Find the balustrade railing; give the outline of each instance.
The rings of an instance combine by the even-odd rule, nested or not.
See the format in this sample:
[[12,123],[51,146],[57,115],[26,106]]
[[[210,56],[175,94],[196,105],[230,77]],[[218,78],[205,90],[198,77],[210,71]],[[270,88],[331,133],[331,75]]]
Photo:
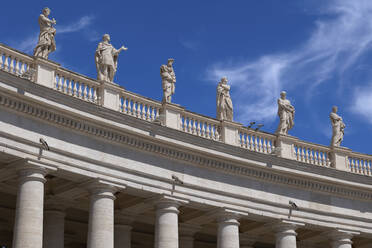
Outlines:
[[1,70],[5,71],[14,75],[21,76],[25,74],[30,68],[33,62],[33,58],[31,56],[21,53],[9,48],[6,46],[2,44],[0,44],[0,70]]
[[271,134],[266,133],[252,130],[252,129],[247,128],[243,127],[238,130],[239,142],[240,146],[249,150],[267,154],[273,154],[275,151],[275,142],[276,136]]
[[183,111],[181,114],[180,123],[180,127],[181,131],[191,134],[209,139],[220,141],[221,126],[220,122],[218,120],[197,114],[187,111]]
[[[275,154],[282,157],[299,161],[305,163],[327,167],[331,166],[331,155],[333,159],[332,167],[358,174],[372,176],[372,155],[367,155],[348,151],[338,154],[338,150],[325,146],[319,145],[289,137],[286,141],[280,141],[276,135],[254,130],[236,125],[238,142],[230,143],[252,151],[267,154]],[[21,77],[27,78],[32,81],[54,89],[67,95],[97,104],[101,104],[100,98],[106,95],[100,91],[105,90],[98,81],[60,67],[59,65],[51,62],[36,59],[32,56],[19,52],[0,43],[0,70]],[[162,103],[127,91],[119,87],[114,86],[108,95],[114,98],[106,102],[102,100],[103,106],[116,110],[128,115],[147,121],[163,120],[159,118],[162,107]],[[180,121],[171,127],[190,134],[212,140],[224,142],[226,131],[220,121],[179,108],[177,114]],[[236,132],[230,130],[228,135],[236,135]],[[37,71],[37,80],[33,76],[36,69]],[[39,65],[46,65],[40,69]],[[282,146],[277,144],[277,142],[281,142]],[[47,79],[54,76],[53,80]],[[276,151],[276,145],[278,145],[278,151]],[[230,141],[234,140],[235,136]]]
[[293,144],[293,152],[294,158],[298,161],[311,164],[322,166],[329,167],[331,162],[330,157],[330,148],[325,146],[318,145],[306,142],[298,141]]
[[372,174],[371,170],[372,168],[372,156],[358,153],[351,153],[348,158],[348,167],[350,171],[357,174],[370,175]]
[[54,89],[59,91],[65,94],[90,102],[97,103],[98,101],[98,95],[97,91],[100,84],[96,81],[80,75],[76,73],[74,73],[62,68],[58,68],[55,72],[55,76]]
[[125,114],[137,117],[137,118],[142,119],[148,121],[154,121],[159,115],[161,104],[160,102],[137,95],[124,90],[119,93],[119,101],[120,103],[119,110]]

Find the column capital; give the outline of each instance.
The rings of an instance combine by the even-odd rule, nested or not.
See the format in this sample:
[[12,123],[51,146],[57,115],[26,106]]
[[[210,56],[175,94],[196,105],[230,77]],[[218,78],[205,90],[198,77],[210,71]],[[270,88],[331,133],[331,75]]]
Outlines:
[[305,224],[300,222],[293,221],[287,220],[282,220],[278,222],[273,224],[272,227],[275,232],[276,232],[276,236],[289,235],[297,236],[296,230],[297,228],[305,226]]
[[351,240],[353,236],[361,234],[359,232],[348,230],[337,229],[328,233],[328,237],[331,239],[332,243],[332,247],[339,247],[340,245],[349,244],[351,245],[353,243]]
[[31,167],[24,166],[17,168],[20,182],[31,181],[39,181],[43,183],[47,182],[46,181],[45,177],[47,173],[47,171],[45,168],[41,167]]
[[[84,186],[90,193],[92,197],[97,198],[109,198],[113,200],[117,199],[116,198],[114,194],[119,191],[119,190],[118,186],[109,182],[99,179],[95,179],[83,184],[83,188]],[[126,187],[120,185],[120,188],[124,188]]]
[[190,203],[189,202],[188,200],[171,196],[165,195],[161,195],[160,197],[153,200],[157,210],[173,211],[178,213],[179,212],[178,210],[179,206],[186,204]]
[[239,225],[239,221],[238,220],[244,216],[247,216],[248,214],[248,213],[230,209],[226,208],[223,208],[216,212],[217,218],[217,222],[220,223],[227,223]]

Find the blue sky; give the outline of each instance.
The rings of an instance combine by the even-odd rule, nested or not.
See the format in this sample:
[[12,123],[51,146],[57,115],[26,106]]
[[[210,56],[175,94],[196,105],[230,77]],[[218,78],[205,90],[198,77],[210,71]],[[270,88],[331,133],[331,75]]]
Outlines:
[[297,0],[222,1],[216,0],[190,1],[140,1],[39,1],[35,0],[18,2],[10,1],[2,3],[1,42],[30,54],[36,43],[39,29],[37,19],[43,7],[48,6],[51,10],[51,17],[57,20],[56,50],[49,58],[69,69],[96,78],[94,51],[103,34],[108,33],[114,46],[119,47],[123,44],[130,49],[121,53],[115,82],[129,90],[160,101],[162,94],[159,67],[171,57],[175,59],[174,66],[177,78],[176,91],[173,101],[191,111],[215,117],[216,86],[221,76],[227,76],[231,85],[231,93],[235,111],[233,119],[246,125],[251,121],[263,123],[265,131],[274,132],[278,122],[276,101],[281,90],[286,90],[288,97],[296,108],[295,127],[289,133],[301,139],[325,145],[329,144],[331,133],[329,114],[333,105],[339,106],[339,112],[346,124],[345,137],[342,145],[357,151],[371,154],[372,122],[372,0],[329,0],[325,1]]

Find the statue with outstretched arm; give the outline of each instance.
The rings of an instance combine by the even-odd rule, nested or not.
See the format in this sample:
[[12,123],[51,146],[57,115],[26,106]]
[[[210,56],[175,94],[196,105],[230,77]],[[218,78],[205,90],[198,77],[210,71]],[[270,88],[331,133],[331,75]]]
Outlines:
[[103,37],[102,42],[99,43],[95,54],[95,60],[97,71],[97,79],[101,81],[112,82],[113,82],[114,77],[117,70],[117,66],[118,56],[121,51],[129,49],[123,45],[120,49],[115,49],[110,43],[110,37],[107,33]]

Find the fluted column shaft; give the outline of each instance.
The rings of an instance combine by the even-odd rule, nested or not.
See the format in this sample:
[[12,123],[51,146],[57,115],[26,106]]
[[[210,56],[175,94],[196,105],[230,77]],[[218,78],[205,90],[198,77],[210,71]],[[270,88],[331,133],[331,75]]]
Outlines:
[[90,211],[89,216],[88,236],[87,247],[90,248],[114,248],[114,202],[115,198],[114,193],[115,192],[114,188],[107,185],[94,185],[91,189]]
[[131,246],[131,233],[132,227],[128,225],[116,224],[115,223],[114,234],[114,247],[117,248],[130,248]]
[[275,229],[276,233],[275,232],[276,240],[276,248],[295,248],[297,247],[296,240],[297,233],[296,232],[297,226],[293,224],[287,223],[281,223],[277,225],[276,225]]
[[156,213],[155,236],[155,248],[179,248],[178,219],[178,212],[179,214],[178,208],[180,204],[176,201],[167,199],[161,199],[156,204]]
[[16,213],[13,238],[13,248],[41,248],[43,244],[43,217],[44,195],[44,187],[46,171],[41,168],[26,168],[19,171],[19,182],[16,207]]
[[43,248],[64,248],[64,234],[65,218],[65,214],[63,211],[59,210],[47,210],[45,211],[44,232],[44,237]]
[[217,248],[240,248],[239,241],[239,223],[236,215],[228,214],[224,214],[218,218],[218,231],[217,244]]

